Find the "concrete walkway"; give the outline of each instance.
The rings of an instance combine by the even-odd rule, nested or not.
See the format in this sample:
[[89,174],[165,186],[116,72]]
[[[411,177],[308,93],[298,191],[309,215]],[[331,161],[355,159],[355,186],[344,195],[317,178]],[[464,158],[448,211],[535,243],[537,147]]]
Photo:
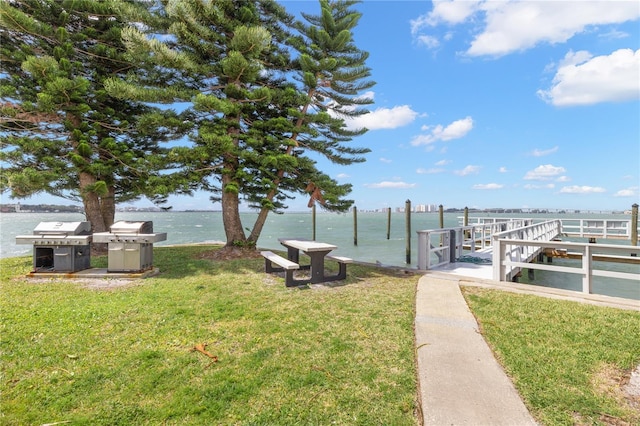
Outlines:
[[502,425],[515,426],[536,424],[512,383],[498,363],[479,331],[478,325],[460,290],[460,285],[484,287],[520,293],[628,310],[640,311],[640,301],[593,294],[586,294],[565,290],[524,284],[500,282],[450,273],[430,272],[420,278],[416,298],[415,330],[419,387],[424,425],[472,425],[485,426]]
[[457,278],[426,275],[420,279],[417,292],[415,328],[420,395],[424,425],[505,425],[512,426],[536,424],[512,383],[494,357],[479,331],[475,318],[470,311],[460,291]]

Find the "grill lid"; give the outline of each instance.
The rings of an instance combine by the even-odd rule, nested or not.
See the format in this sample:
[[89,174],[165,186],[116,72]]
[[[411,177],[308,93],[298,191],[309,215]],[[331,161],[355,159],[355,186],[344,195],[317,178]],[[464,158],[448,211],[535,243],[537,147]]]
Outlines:
[[110,226],[110,232],[113,234],[153,234],[153,221],[119,221]]
[[91,232],[91,223],[87,221],[82,222],[41,222],[34,228],[33,233],[35,235],[89,235]]

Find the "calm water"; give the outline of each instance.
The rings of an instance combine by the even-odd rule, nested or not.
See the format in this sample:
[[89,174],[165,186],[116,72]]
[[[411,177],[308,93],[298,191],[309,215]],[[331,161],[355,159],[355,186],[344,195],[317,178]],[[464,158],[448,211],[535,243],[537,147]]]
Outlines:
[[[353,246],[354,236],[353,214],[340,214],[318,213],[316,217],[316,240],[332,243],[340,248],[334,253],[351,257],[358,260],[372,262],[379,261],[385,264],[404,266],[406,257],[405,228],[405,213],[392,213],[390,239],[386,240],[387,226],[387,213],[368,213],[358,212],[358,246]],[[220,212],[117,212],[115,220],[152,220],[155,232],[167,232],[167,240],[156,245],[168,245],[226,240]],[[43,221],[85,221],[83,214],[75,213],[2,213],[0,217],[0,229],[2,240],[0,258],[27,255],[32,251],[31,245],[15,245],[15,239],[17,235],[31,234],[36,225]],[[289,213],[281,215],[272,214],[268,217],[257,245],[262,248],[281,249],[278,238],[287,237],[312,238],[312,217],[310,213]],[[413,214],[412,219],[412,252],[414,259],[417,255],[417,230],[439,228],[439,218],[437,214]],[[445,227],[457,226],[459,214],[444,214]],[[257,215],[243,212],[242,217],[245,228],[252,226]]]
[[[406,226],[404,213],[392,213],[390,237],[387,241],[387,214],[358,212],[357,246],[354,245],[354,222],[352,213],[344,214],[318,213],[316,217],[316,240],[338,245],[338,249],[334,254],[347,256],[359,261],[380,262],[386,265],[415,267],[417,262],[417,235],[415,231],[439,228],[439,215],[435,213],[411,214],[411,265],[406,265]],[[116,220],[153,221],[155,232],[167,232],[167,240],[156,244],[165,245],[225,241],[221,212],[116,212]],[[83,221],[84,215],[77,213],[2,213],[0,217],[1,250],[0,258],[31,255],[32,245],[15,245],[15,236],[31,234],[36,225],[43,221]],[[287,213],[282,215],[271,214],[268,218],[258,243],[260,248],[283,249],[277,240],[283,237],[312,238],[312,217],[310,213]],[[604,279],[599,277],[593,289],[596,293],[640,299],[640,285],[631,281]],[[576,275],[537,271],[533,283],[579,291],[581,287],[580,277]],[[484,216],[525,217],[538,218],[629,219],[629,216],[606,214],[551,214],[547,215],[515,214],[469,214],[473,217]],[[459,224],[461,213],[445,213],[444,218],[444,227],[453,227]],[[606,265],[611,270],[640,273],[640,265]],[[246,228],[252,226],[256,215],[251,213],[243,213],[243,223]],[[614,244],[629,244],[629,242],[616,240],[607,242]],[[568,260],[553,260],[559,264]],[[528,281],[524,272],[522,282]]]

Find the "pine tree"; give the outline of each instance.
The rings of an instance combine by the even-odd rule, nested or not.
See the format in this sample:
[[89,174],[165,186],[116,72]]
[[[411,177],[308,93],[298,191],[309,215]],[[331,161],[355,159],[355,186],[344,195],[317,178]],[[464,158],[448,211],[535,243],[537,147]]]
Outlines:
[[[111,79],[107,85],[109,93],[131,99],[158,102],[191,102],[183,117],[194,126],[190,136],[191,145],[175,148],[172,152],[186,164],[185,175],[200,188],[213,192],[212,201],[221,201],[227,246],[255,246],[268,212],[284,210],[286,200],[297,194],[309,193],[329,210],[344,211],[353,203],[344,199],[350,190],[350,185],[341,185],[319,170],[309,153],[323,155],[333,162],[348,164],[361,160],[368,149],[346,148],[343,144],[366,130],[347,130],[343,117],[365,113],[354,107],[371,102],[354,96],[373,83],[357,83],[369,74],[364,64],[367,55],[354,48],[350,32],[360,14],[346,10],[353,2],[322,3],[323,15],[328,14],[324,29],[318,32],[324,43],[317,46],[307,32],[312,30],[295,22],[282,6],[271,0],[222,0],[211,2],[196,0],[166,0],[164,11],[171,24],[166,37],[149,37],[133,27],[122,33],[131,55],[139,59],[147,74],[131,74],[125,79]],[[241,200],[261,211],[248,238],[240,216]],[[303,34],[295,38],[291,31],[298,27]]]
[[[305,100],[300,107],[300,112],[293,115],[295,125],[291,138],[297,148],[303,146],[307,150],[318,153],[335,163],[345,165],[364,161],[363,156],[369,149],[348,147],[344,143],[366,132],[364,128],[352,130],[348,129],[343,119],[356,117],[369,111],[358,107],[373,103],[371,99],[360,96],[364,90],[371,88],[375,83],[367,79],[370,75],[370,70],[365,63],[369,53],[360,50],[354,43],[352,30],[356,27],[362,14],[350,8],[359,2],[351,0],[342,1],[320,0],[321,15],[302,14],[308,24],[300,22],[295,23],[301,36],[295,38],[293,44],[298,53],[295,79],[301,84],[297,87],[305,93]],[[341,198],[350,192],[351,184],[339,185],[336,181],[321,173],[313,172],[307,174],[293,173],[297,177],[304,177],[305,190],[310,194],[309,207],[317,201],[329,211],[346,211],[354,202]],[[267,202],[261,210],[250,239],[256,240],[265,221],[270,206]],[[276,187],[288,171],[281,169],[277,172]],[[298,156],[299,150],[290,145],[287,149],[287,154]],[[278,193],[273,189],[265,197],[270,200]]]
[[[133,200],[145,196],[160,204],[176,188],[171,174],[162,174],[161,170],[175,166],[168,160],[158,142],[171,137],[182,125],[174,113],[160,111],[140,103],[108,96],[102,84],[106,78],[124,74],[134,66],[125,56],[126,50],[120,36],[121,29],[131,21],[123,13],[145,14],[149,2],[26,0],[0,1],[0,130],[3,134],[0,154],[3,170],[0,179],[0,190],[10,192],[11,197],[22,198],[43,192],[62,197],[82,201],[87,219],[91,222],[94,232],[106,231],[114,221],[116,203]],[[159,121],[164,123],[163,127],[156,126]]]

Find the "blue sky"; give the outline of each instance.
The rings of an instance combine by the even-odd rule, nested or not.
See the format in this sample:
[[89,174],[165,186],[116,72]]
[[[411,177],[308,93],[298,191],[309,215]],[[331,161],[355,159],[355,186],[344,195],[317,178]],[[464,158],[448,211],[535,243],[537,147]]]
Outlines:
[[[448,207],[491,207],[622,210],[640,201],[640,2],[634,1],[365,1],[355,7],[363,14],[355,33],[356,45],[370,53],[368,65],[377,84],[365,95],[374,99],[368,114],[352,125],[370,128],[368,133],[350,142],[354,146],[371,148],[365,163],[343,167],[319,160],[319,167],[339,181],[353,184],[352,198],[360,210],[403,206],[408,198],[415,204],[441,204]],[[207,193],[170,199],[175,210],[217,208],[209,202]],[[318,13],[318,2],[282,0],[289,13]],[[290,210],[306,210],[307,199],[301,198],[290,203]],[[43,196],[26,201],[52,201]],[[149,201],[141,201],[138,206],[150,206]]]
[[[415,204],[442,204],[446,207],[515,207],[585,209],[627,209],[640,199],[640,3],[632,1],[441,1],[366,1],[357,7],[363,14],[355,35],[358,46],[371,53],[369,64],[376,82],[371,94],[375,103],[360,123],[371,130],[353,143],[371,148],[367,163],[333,171],[332,176],[354,184],[353,198],[360,209],[402,206],[407,198]],[[283,2],[299,8],[302,2]],[[311,8],[314,3],[304,2],[304,8]]]

